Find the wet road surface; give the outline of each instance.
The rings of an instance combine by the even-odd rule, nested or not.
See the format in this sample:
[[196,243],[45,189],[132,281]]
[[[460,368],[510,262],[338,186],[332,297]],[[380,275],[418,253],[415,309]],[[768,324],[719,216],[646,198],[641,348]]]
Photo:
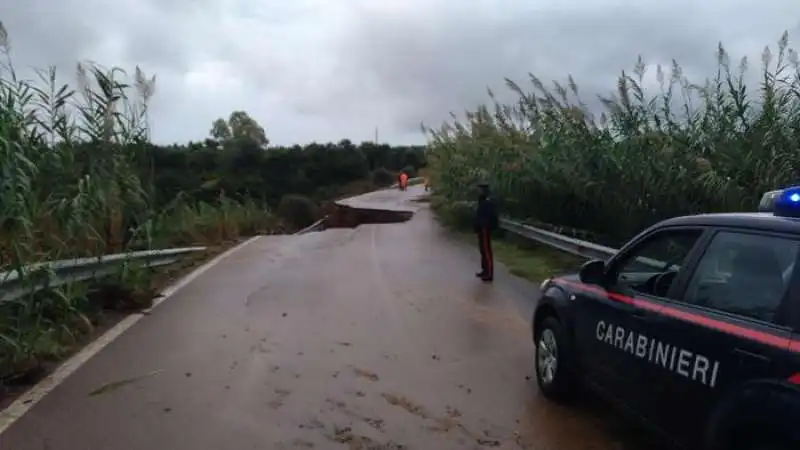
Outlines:
[[233,254],[174,295],[74,373],[0,437],[1,450],[174,450],[222,450],[316,448],[345,449],[478,449],[595,450],[639,448],[620,432],[620,424],[608,422],[607,406],[590,412],[548,404],[538,395],[533,379],[533,355],[528,320],[533,307],[535,286],[512,278],[500,268],[493,285],[481,283],[473,277],[478,261],[474,250],[446,236],[423,204],[407,202],[423,189],[412,187],[407,192],[383,191],[349,203],[420,209],[409,222],[333,229],[301,236],[264,236]]

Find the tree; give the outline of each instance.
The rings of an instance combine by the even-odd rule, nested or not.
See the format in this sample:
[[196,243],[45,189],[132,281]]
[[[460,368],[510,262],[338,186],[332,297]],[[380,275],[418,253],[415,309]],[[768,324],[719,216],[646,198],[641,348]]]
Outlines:
[[210,134],[213,139],[220,143],[227,141],[232,137],[232,133],[230,128],[227,122],[222,118],[218,118],[213,122]]
[[244,111],[233,111],[226,122],[223,118],[219,118],[214,121],[210,133],[211,137],[224,147],[228,144],[235,142],[239,145],[247,145],[256,146],[259,148],[266,148],[269,143],[264,128]]
[[254,143],[263,148],[264,148],[270,143],[266,136],[264,128],[261,126],[244,111],[234,111],[230,116],[228,123],[232,134],[232,138],[237,141]]

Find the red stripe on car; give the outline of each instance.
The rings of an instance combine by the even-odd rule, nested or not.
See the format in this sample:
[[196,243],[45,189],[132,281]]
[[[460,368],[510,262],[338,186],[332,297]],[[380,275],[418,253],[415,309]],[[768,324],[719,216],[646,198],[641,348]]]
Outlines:
[[583,291],[606,297],[612,300],[649,310],[659,314],[668,316],[750,340],[800,353],[800,340],[791,339],[725,322],[671,307],[658,304],[650,301],[634,298],[624,295],[607,291],[599,287],[561,279],[555,281]]

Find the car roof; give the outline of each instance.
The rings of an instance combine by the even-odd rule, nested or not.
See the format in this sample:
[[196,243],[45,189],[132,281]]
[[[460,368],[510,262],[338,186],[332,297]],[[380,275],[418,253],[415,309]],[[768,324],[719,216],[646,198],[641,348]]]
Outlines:
[[666,226],[706,226],[727,227],[744,228],[769,232],[775,232],[795,234],[800,234],[800,218],[796,218],[776,216],[771,213],[725,213],[703,214],[677,217],[665,220],[658,224],[659,227]]

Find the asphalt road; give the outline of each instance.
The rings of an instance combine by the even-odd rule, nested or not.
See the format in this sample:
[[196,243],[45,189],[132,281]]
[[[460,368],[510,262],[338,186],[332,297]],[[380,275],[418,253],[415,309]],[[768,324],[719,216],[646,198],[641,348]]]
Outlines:
[[473,276],[479,264],[476,251],[444,234],[424,205],[407,202],[422,190],[412,186],[407,192],[387,191],[354,200],[350,204],[420,209],[409,222],[327,230],[302,236],[265,236],[244,247],[189,284],[86,363],[0,436],[1,450],[227,450],[313,448],[329,449],[487,449],[588,450],[635,449],[637,444],[620,432],[626,427],[608,418],[607,407],[565,409],[548,403],[538,395],[533,376],[533,351],[528,322],[537,287],[513,278],[500,268],[492,285],[482,283]]

